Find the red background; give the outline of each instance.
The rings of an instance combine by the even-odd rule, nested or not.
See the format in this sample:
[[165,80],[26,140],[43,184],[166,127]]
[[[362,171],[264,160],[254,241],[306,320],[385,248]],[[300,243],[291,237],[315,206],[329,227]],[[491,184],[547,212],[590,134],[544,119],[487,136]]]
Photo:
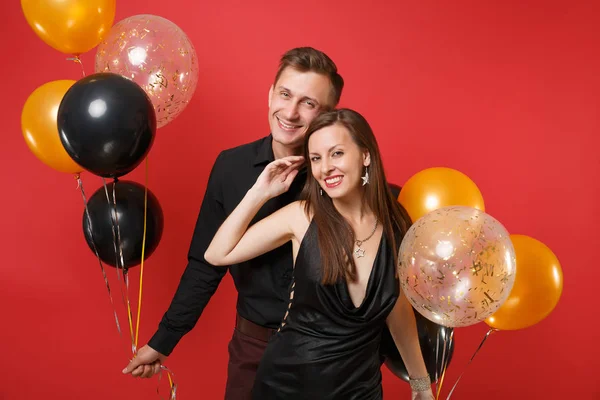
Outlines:
[[[598,144],[599,2],[565,1],[360,2],[308,0],[301,2],[251,1],[118,0],[116,22],[128,16],[145,13],[160,15],[178,24],[195,43],[200,65],[200,79],[193,101],[177,119],[159,131],[150,156],[150,188],[158,197],[165,213],[165,232],[158,250],[146,263],[140,337],[141,345],[147,341],[169,303],[186,263],[187,249],[212,162],[220,150],[267,135],[267,94],[281,54],[289,48],[306,44],[326,51],[336,62],[347,83],[341,105],[354,108],[366,116],[376,132],[390,179],[400,185],[422,168],[445,165],[463,171],[477,183],[485,197],[487,211],[502,222],[510,232],[530,235],[546,243],[561,260],[565,282],[563,295],[555,311],[538,325],[524,330],[493,334],[463,377],[453,398],[472,399],[583,399],[600,398],[598,332],[593,323],[598,314],[596,249],[600,193]],[[2,311],[0,381],[1,399],[156,399],[157,380],[135,380],[119,373],[128,361],[127,340],[118,336],[103,280],[94,256],[85,244],[81,228],[82,202],[72,177],[47,168],[28,151],[20,131],[20,114],[25,100],[36,87],[51,80],[80,78],[80,68],[40,41],[27,24],[17,1],[2,1],[2,139],[0,169],[2,176],[2,259],[0,286]],[[222,399],[226,377],[227,345],[233,326],[235,291],[228,276],[214,297],[194,331],[185,337],[167,362],[176,374],[180,399]],[[444,383],[445,395],[487,331],[484,324],[455,330],[456,353]],[[408,398],[407,385],[384,370],[385,398]],[[102,184],[99,179],[85,173],[84,184],[89,196]],[[82,57],[87,73],[93,73],[94,49]],[[144,182],[141,167],[126,178]],[[132,287],[136,288],[139,268],[132,270]],[[115,292],[114,269],[109,270]]]

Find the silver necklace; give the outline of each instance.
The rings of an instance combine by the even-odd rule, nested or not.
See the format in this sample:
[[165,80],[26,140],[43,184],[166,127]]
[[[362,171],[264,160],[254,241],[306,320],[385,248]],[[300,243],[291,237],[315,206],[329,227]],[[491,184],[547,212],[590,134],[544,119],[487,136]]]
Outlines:
[[377,228],[378,224],[378,220],[376,219],[375,225],[372,231],[368,237],[364,239],[360,240],[355,240],[356,246],[357,244],[357,248],[354,252],[355,256],[358,258],[364,257],[365,253],[365,250],[361,248],[361,245],[368,240],[373,236]]

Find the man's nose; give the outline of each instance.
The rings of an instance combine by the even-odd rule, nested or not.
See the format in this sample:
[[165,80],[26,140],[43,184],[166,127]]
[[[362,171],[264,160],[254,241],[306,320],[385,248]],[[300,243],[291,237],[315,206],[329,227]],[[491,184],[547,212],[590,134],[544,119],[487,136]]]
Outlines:
[[298,104],[295,102],[289,102],[286,107],[284,111],[284,115],[287,120],[291,122],[297,119],[299,115],[298,110]]

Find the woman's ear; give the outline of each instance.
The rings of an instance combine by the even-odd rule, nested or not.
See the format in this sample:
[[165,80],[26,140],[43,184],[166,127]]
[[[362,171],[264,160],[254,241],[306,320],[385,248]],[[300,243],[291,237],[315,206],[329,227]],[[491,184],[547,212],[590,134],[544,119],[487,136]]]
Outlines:
[[367,167],[368,166],[369,166],[371,162],[370,155],[369,151],[365,150],[363,153],[363,166]]

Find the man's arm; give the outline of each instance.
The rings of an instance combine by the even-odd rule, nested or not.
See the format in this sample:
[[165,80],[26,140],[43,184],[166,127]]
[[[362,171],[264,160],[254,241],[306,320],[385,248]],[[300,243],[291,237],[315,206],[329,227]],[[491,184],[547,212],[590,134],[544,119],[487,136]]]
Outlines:
[[226,217],[223,202],[222,186],[225,169],[223,162],[223,153],[221,153],[214,164],[210,174],[205,194],[196,223],[188,254],[188,263],[169,307],[163,316],[158,329],[150,340],[147,345],[140,348],[136,356],[122,372],[126,374],[130,373],[135,377],[149,377],[160,371],[160,365],[173,350],[184,335],[192,330],[226,272],[228,268],[216,268],[207,263],[204,257],[204,253],[217,230]]
[[224,168],[223,163],[223,152],[217,158],[211,172],[204,197],[195,227],[188,254],[188,262],[170,306],[163,316],[158,329],[149,342],[149,346],[166,356],[170,354],[183,336],[193,329],[204,309],[215,292],[227,271],[227,268],[215,268],[205,260],[204,253],[216,232],[226,217],[223,205],[222,185]]

